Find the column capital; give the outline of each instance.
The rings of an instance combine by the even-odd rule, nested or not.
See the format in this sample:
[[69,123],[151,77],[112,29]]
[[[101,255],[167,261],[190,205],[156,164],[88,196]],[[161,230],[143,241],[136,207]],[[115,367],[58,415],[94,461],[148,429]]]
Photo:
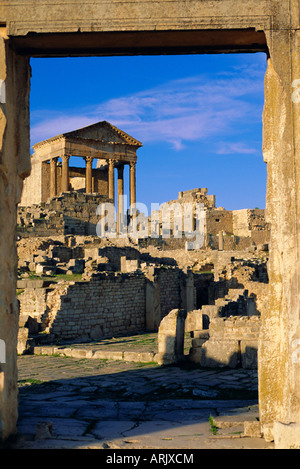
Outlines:
[[70,158],[70,156],[68,155],[62,155],[61,157],[63,161],[64,162],[68,162]]
[[88,156],[84,157],[84,159],[86,162],[87,163],[92,163],[94,159],[92,156]]
[[114,159],[109,159],[108,162],[109,166],[110,166],[114,167],[117,162],[117,159],[112,158]]
[[135,168],[137,163],[136,161],[130,161],[129,164],[130,168]]

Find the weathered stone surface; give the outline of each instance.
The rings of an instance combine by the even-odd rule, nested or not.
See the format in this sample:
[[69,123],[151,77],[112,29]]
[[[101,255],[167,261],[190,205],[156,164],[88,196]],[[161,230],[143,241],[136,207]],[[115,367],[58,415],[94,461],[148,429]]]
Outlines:
[[27,351],[29,350],[29,345],[28,341],[29,333],[29,329],[24,327],[23,327],[21,328],[20,328],[18,333],[17,352],[20,356],[21,355]]
[[201,310],[196,310],[192,311],[188,311],[187,316],[185,324],[185,330],[186,332],[195,331],[201,331],[203,328],[203,319]]
[[244,435],[248,437],[257,438],[262,438],[261,427],[260,422],[258,421],[245,421],[244,424]]
[[155,357],[156,361],[161,364],[167,364],[174,363],[182,359],[184,354],[183,348],[184,346],[185,321],[186,317],[186,311],[177,309],[170,312],[161,322],[158,332],[158,352]]
[[275,422],[274,427],[274,441],[276,449],[300,449],[300,424],[296,423],[292,423],[286,424],[279,422]]
[[51,422],[38,422],[36,428],[35,440],[40,440],[49,439],[53,438],[53,423]]
[[241,341],[241,357],[242,367],[246,369],[257,369],[258,365],[257,355],[258,349],[258,339],[256,340],[245,340]]
[[240,363],[240,350],[238,341],[234,340],[228,340],[219,342],[215,340],[207,340],[203,345],[201,349],[201,354],[200,365],[206,367],[225,367],[236,368]]
[[[23,180],[30,173],[29,148],[29,82],[30,74],[28,57],[19,57],[9,47],[5,30],[0,26],[0,80],[5,81],[6,97],[5,102],[0,102],[0,224],[1,228],[0,245],[0,257],[1,261],[0,278],[0,339],[6,343],[6,364],[1,364],[0,397],[0,439],[4,439],[15,433],[18,410],[17,370],[16,363],[17,356],[18,310],[18,304],[16,298],[16,276],[17,260],[15,239],[16,211],[17,204],[20,200]],[[3,12],[1,4],[1,17]]]
[[150,362],[154,361],[155,357],[155,353],[147,352],[138,352],[140,353],[134,352],[124,352],[124,354],[123,358],[125,361],[134,362]]

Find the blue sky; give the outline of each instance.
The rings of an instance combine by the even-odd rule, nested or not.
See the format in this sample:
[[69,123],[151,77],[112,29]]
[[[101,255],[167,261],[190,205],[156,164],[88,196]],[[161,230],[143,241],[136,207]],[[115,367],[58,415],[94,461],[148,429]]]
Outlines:
[[[109,121],[143,143],[143,147],[138,150],[137,181],[137,201],[150,207],[151,203],[161,203],[177,198],[178,192],[199,187],[208,187],[208,194],[216,194],[216,204],[229,210],[247,208],[265,208],[266,178],[266,167],[262,155],[262,116],[264,97],[264,76],[266,68],[266,54],[224,54],[220,55],[158,56],[83,58],[32,59],[31,122],[31,144],[64,132],[69,131],[103,120]],[[125,170],[125,183],[128,187],[128,175]],[[77,164],[83,166],[82,159],[76,159]]]

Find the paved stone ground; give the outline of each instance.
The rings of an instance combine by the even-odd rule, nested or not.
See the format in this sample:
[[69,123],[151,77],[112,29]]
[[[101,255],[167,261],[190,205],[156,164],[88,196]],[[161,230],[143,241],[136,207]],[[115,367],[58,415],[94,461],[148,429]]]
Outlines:
[[[23,449],[91,448],[96,449],[215,449],[265,449],[274,447],[261,438],[248,437],[244,433],[243,421],[257,422],[258,417],[257,394],[257,372],[252,370],[217,370],[203,369],[189,363],[173,366],[160,366],[154,363],[133,363],[121,361],[90,359],[80,359],[57,356],[24,355],[18,358],[20,399],[18,428],[19,437],[12,448]],[[111,342],[115,348],[117,342],[128,350],[130,344],[137,349],[141,348],[140,337],[123,339],[116,339]],[[85,344],[85,348],[100,347],[101,343]],[[153,345],[150,340],[142,349]]]

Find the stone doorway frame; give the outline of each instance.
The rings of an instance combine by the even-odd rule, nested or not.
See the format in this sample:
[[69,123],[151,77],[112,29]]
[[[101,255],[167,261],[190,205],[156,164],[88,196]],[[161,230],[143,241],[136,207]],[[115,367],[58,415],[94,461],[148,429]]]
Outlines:
[[[136,32],[132,26],[121,27],[121,23],[111,24],[109,28],[85,26],[88,32],[79,32],[76,21],[61,19],[61,24],[40,21],[16,18],[6,23],[5,10],[0,20],[0,84],[5,83],[5,93],[1,90],[0,117],[0,218],[1,230],[0,261],[2,268],[0,272],[0,338],[6,344],[6,361],[0,365],[0,433],[2,440],[15,433],[18,409],[16,340],[18,328],[18,307],[15,293],[17,260],[15,239],[16,209],[21,194],[23,181],[30,173],[29,131],[30,57],[114,55],[196,53],[267,52],[268,64],[265,80],[265,103],[263,117],[263,153],[267,168],[267,214],[271,227],[270,259],[268,267],[270,283],[269,311],[262,317],[262,329],[259,350],[259,398],[261,427],[266,440],[281,439],[288,430],[289,424],[296,422],[299,436],[300,416],[300,301],[300,268],[299,264],[300,230],[300,180],[300,112],[298,91],[300,80],[300,34],[299,3],[295,0],[285,2],[260,2],[265,14],[250,16],[248,7],[244,15],[217,11],[212,22],[207,16],[197,26],[182,22],[182,17],[173,18],[173,22],[159,30],[140,20]],[[195,14],[187,13],[192,22]],[[255,1],[252,10],[257,8]]]

